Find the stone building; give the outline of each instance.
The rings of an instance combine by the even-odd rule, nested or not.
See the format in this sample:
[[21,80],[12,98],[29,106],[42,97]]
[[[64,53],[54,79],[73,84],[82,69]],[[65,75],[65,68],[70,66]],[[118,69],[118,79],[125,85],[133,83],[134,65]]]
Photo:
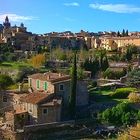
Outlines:
[[[140,47],[140,38],[137,36],[130,36],[126,37],[101,37],[99,38],[100,42],[100,46],[99,44],[100,47],[110,51],[116,49],[120,50],[125,51],[127,47],[127,45],[134,45],[138,47]],[[97,43],[95,41],[95,48],[98,48],[96,47],[97,45]]]
[[[57,122],[61,121],[62,115],[64,110],[63,109],[68,107],[69,102],[69,98],[71,91],[71,79],[69,75],[65,75],[60,73],[56,73],[49,72],[42,74],[43,73],[39,73],[31,75],[28,77],[28,81],[31,93],[30,93],[26,96],[22,98],[21,97],[21,102],[23,105],[25,109],[29,114],[29,120],[30,124],[34,124],[52,122]],[[78,81],[77,86],[77,90],[76,103],[77,107],[80,106],[84,106],[88,104],[88,97],[87,86],[87,82],[83,81]]]
[[52,94],[53,95],[49,94],[40,92],[36,92],[28,94],[25,98],[21,99],[25,110],[28,112],[28,120],[29,124],[38,124],[54,122],[59,122],[61,119],[61,105],[62,101],[61,98],[56,97]]
[[63,102],[66,106],[68,104],[68,100],[70,93],[70,77],[69,75],[65,75],[58,73],[53,73],[49,72],[47,73],[42,74],[40,73],[34,74],[28,77],[29,81],[29,83],[28,81],[30,87],[31,87],[33,91],[39,91],[44,92],[48,94],[52,94],[53,93],[58,94],[56,95],[63,98]]
[[11,111],[5,112],[5,122],[6,122],[5,124],[6,130],[10,130],[14,131],[18,129],[23,129],[23,126],[28,124],[28,113],[22,105],[18,105],[18,107],[17,105],[13,111]]
[[3,21],[3,26],[1,23],[0,28],[0,43],[9,43],[16,49],[21,50],[19,49],[24,50],[32,50],[33,48],[32,41],[30,39],[32,35],[32,33],[28,32],[26,27],[25,27],[23,23],[22,22],[20,26],[11,26],[11,24],[9,20],[8,16],[6,16],[4,23]]

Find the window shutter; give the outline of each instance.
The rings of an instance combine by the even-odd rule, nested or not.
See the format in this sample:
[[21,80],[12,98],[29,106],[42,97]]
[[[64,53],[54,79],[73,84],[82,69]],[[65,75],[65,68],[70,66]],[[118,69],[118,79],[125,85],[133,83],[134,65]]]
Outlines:
[[44,82],[44,90],[47,90],[48,86],[47,82]]
[[36,85],[37,83],[37,87],[39,90],[40,86],[40,83],[38,79],[37,81]]

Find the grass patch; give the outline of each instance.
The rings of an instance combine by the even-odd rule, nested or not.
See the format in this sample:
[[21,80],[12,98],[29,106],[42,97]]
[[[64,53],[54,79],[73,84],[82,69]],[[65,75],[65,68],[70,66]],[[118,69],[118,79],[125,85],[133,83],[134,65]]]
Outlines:
[[14,90],[18,89],[18,84],[15,84],[10,86],[9,85],[8,90]]
[[135,88],[119,88],[115,90],[116,91],[109,95],[113,98],[122,99],[126,99],[131,92],[134,92],[138,90]]
[[[89,94],[92,99],[93,100],[97,102],[104,102],[102,103],[107,102],[115,102],[119,103],[124,102],[129,102],[129,98],[128,100],[127,95],[131,92],[137,90],[134,88],[119,88],[115,90],[116,89],[106,88],[107,89],[103,88],[98,88],[92,87],[91,85],[89,86],[88,87]],[[120,98],[115,97],[117,96],[111,96],[114,95],[117,91],[117,95],[118,93]],[[122,98],[120,97],[121,95],[122,97]],[[124,96],[123,94],[124,92]]]
[[31,65],[27,63],[23,62],[4,62],[0,64],[0,67],[7,68],[20,69],[20,68],[31,67]]

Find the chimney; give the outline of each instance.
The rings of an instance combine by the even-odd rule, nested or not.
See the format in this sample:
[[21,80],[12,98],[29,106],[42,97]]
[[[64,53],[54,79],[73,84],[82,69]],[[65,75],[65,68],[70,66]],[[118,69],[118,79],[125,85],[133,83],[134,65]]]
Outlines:
[[53,99],[53,103],[54,105],[58,105],[57,100],[58,99]]
[[47,75],[47,79],[49,80],[50,79],[50,75]]
[[59,73],[59,77],[63,76],[62,75],[62,73]]
[[18,87],[19,92],[21,92],[23,87],[23,84],[21,83],[19,83],[19,89]]
[[14,115],[16,112],[16,110],[13,110]]

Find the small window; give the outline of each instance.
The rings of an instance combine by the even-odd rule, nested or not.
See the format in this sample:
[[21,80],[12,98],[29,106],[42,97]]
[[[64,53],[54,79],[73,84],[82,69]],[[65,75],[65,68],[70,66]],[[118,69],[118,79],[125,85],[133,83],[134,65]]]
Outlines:
[[43,114],[47,114],[48,113],[48,109],[43,109]]
[[38,80],[36,81],[37,87],[38,90],[40,87],[40,81]]
[[32,80],[33,79],[29,78],[29,85],[31,88],[32,84]]
[[64,85],[62,84],[59,85],[59,90],[62,91],[64,90]]
[[7,97],[5,96],[3,96],[3,102],[7,102]]

